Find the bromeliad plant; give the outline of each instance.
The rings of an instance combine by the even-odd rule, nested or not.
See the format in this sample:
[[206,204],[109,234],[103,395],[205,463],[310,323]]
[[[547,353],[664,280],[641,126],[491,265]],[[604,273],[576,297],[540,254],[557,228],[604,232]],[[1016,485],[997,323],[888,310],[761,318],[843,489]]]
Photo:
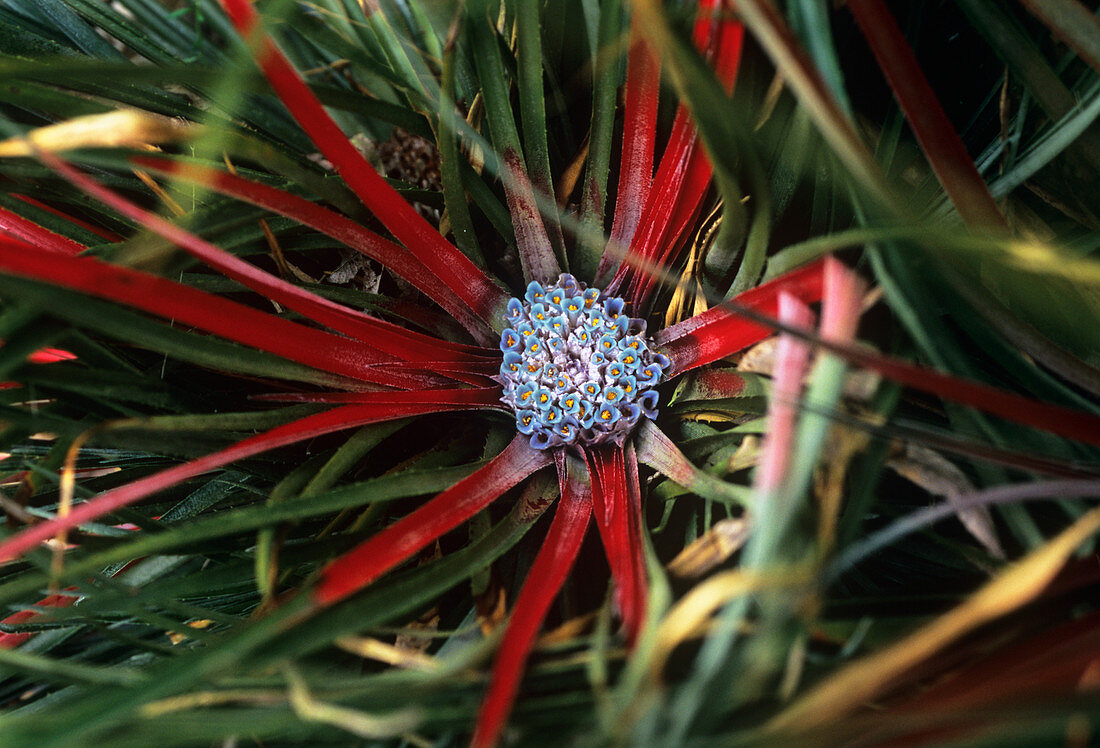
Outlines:
[[[633,437],[642,420],[657,417],[657,385],[675,372],[669,355],[651,350],[644,320],[628,316],[624,301],[561,272],[540,217],[520,210],[535,198],[524,168],[505,162],[511,182],[506,184],[527,286],[523,299],[510,299],[490,277],[441,237],[357,152],[284,57],[259,31],[257,14],[246,2],[229,2],[226,8],[240,31],[255,43],[258,62],[275,90],[348,185],[404,246],[399,247],[345,218],[288,193],[211,169],[152,158],[134,158],[135,165],[184,178],[277,211],[341,239],[410,282],[454,317],[476,341],[486,341],[498,328],[500,354],[419,334],[328,301],[258,269],[151,214],[51,155],[41,154],[43,161],[77,186],[236,281],[332,330],[325,333],[205,295],[148,275],[72,255],[73,248],[42,240],[13,216],[36,251],[12,243],[0,251],[5,272],[116,301],[345,377],[347,391],[266,398],[342,404],[103,494],[59,518],[20,533],[0,547],[6,557],[16,556],[67,528],[75,528],[183,480],[277,446],[367,424],[449,410],[489,409],[503,402],[514,415],[518,436],[488,464],[326,567],[308,595],[311,606],[329,606],[349,596],[476,514],[509,488],[554,462],[562,495],[544,545],[514,606],[474,737],[477,746],[497,742],[535,636],[575,559],[594,513],[616,584],[616,599],[628,641],[636,640],[645,614],[646,592],[640,489]],[[687,133],[663,158],[694,164],[693,182],[683,191],[675,178],[658,186],[665,204],[634,217],[652,245],[629,250],[610,288],[628,288],[631,307],[642,307],[653,285],[631,262],[665,262],[680,237],[668,233],[673,211],[696,211],[706,186],[704,155]],[[758,327],[741,336],[723,336],[690,319],[683,328],[666,331],[667,345],[677,342],[675,374],[739,350],[768,332]],[[741,44],[741,25],[718,14],[714,3],[702,7],[695,41],[720,59],[729,79],[736,70]],[[782,289],[816,302],[821,288],[820,265],[759,290],[753,298],[769,314]],[[628,106],[654,111],[656,68],[643,50],[628,75],[646,75]],[[687,464],[668,438],[647,423],[649,461]],[[609,244],[602,267],[612,267],[615,252],[638,230],[627,226]],[[644,164],[625,164],[624,176],[637,180],[652,160],[652,130]],[[690,126],[683,113],[677,127],[686,133]],[[652,128],[652,122],[631,122],[631,126]]]
[[[28,523],[0,542],[0,561],[30,558],[0,591],[9,600],[37,592],[47,578],[75,586],[46,600],[55,638],[15,629],[3,643],[57,650],[88,620],[144,652],[116,681],[85,663],[57,673],[112,686],[110,711],[94,695],[61,705],[63,730],[82,739],[156,719],[205,704],[270,704],[271,667],[278,664],[294,717],[251,730],[244,712],[188,729],[179,742],[241,734],[306,736],[317,722],[377,738],[467,727],[441,696],[421,709],[396,688],[460,683],[459,673],[434,673],[440,660],[349,634],[407,618],[462,581],[473,577],[488,628],[499,621],[484,570],[519,540],[555,498],[558,504],[508,615],[472,734],[476,746],[500,741],[537,637],[595,522],[613,583],[613,606],[626,646],[640,648],[621,678],[631,698],[603,711],[606,737],[683,739],[735,706],[756,701],[805,639],[794,634],[797,594],[809,594],[822,557],[792,544],[829,419],[841,416],[844,358],[916,389],[1094,445],[1099,443],[1094,401],[1043,380],[1058,395],[1049,403],[911,365],[853,345],[865,289],[853,271],[819,251],[867,241],[927,243],[892,196],[894,190],[771,4],[707,1],[681,9],[693,22],[690,45],[653,2],[590,4],[593,93],[587,151],[556,180],[550,169],[542,39],[557,13],[532,2],[466,2],[443,37],[415,4],[321,4],[297,11],[277,46],[248,0],[225,0],[225,13],[202,3],[191,6],[230,52],[195,36],[191,55],[210,65],[250,55],[300,131],[266,98],[249,93],[256,109],[234,110],[236,75],[220,91],[213,76],[180,79],[206,131],[142,113],[91,116],[5,144],[36,159],[0,204],[0,290],[10,307],[0,321],[14,432],[55,431],[56,445],[21,481],[8,520]],[[747,174],[759,201],[770,199],[755,155],[734,149],[749,136],[728,110],[742,55],[744,24],[748,24],[852,175],[854,214],[874,218],[865,233],[788,251],[768,268],[800,265],[760,285],[769,230],[766,204],[747,221],[737,180]],[[720,604],[690,597],[660,624],[669,593],[654,561],[640,475],[647,466],[670,479],[660,490],[702,496],[708,531],[712,502],[743,510],[751,533],[740,590],[764,589],[751,611],[733,592],[689,679],[658,708],[661,662]],[[445,220],[436,227],[409,201],[432,203],[429,190],[404,195],[378,171],[324,105],[404,125],[438,139]],[[717,363],[778,332],[783,332],[775,356],[767,435],[752,489],[714,476],[755,450],[737,431],[704,425],[731,420],[728,400],[762,398],[758,380]],[[386,712],[380,716],[317,703],[304,685],[300,657],[335,643],[371,657],[429,671],[424,681],[389,671],[345,686]],[[172,572],[187,544],[257,531],[256,542],[229,553],[223,599],[190,605],[187,574],[150,609],[127,611],[126,588]],[[912,125],[959,216],[976,230],[1007,227],[978,172],[953,165],[962,142],[933,115]],[[935,104],[913,64],[896,63],[904,42],[881,2],[852,2],[852,8],[907,115]],[[383,278],[376,294],[318,285],[299,267],[320,234],[368,259]],[[918,433],[916,437],[957,452],[1080,477],[1067,451],[1046,457]],[[125,43],[139,44],[119,18],[79,3],[53,7],[70,37],[107,58],[113,54],[85,32],[88,19]],[[427,424],[489,435],[481,463],[453,466],[465,445],[445,445],[405,461],[422,437],[401,434]],[[193,392],[176,375],[159,384],[122,349],[76,330],[87,328],[192,364]],[[678,286],[718,305],[648,334],[665,286]],[[49,67],[29,68],[21,105],[75,101]],[[627,58],[614,214],[604,217],[621,56]],[[260,431],[219,445],[167,438],[163,450],[135,440],[133,432]],[[110,447],[105,491],[73,485],[88,443]],[[239,465],[155,514],[129,508],[230,464]],[[58,156],[58,145],[91,129],[90,144],[159,145],[111,155]],[[44,467],[61,471],[58,508],[44,519],[23,506],[42,487]],[[52,375],[18,365],[30,351],[56,342],[74,355]],[[724,201],[721,227],[712,243],[693,241],[713,187]],[[955,507],[991,557],[1001,550],[989,515]],[[661,59],[683,98],[671,123],[661,123]],[[11,717],[5,733],[30,741],[55,728],[27,713]],[[110,623],[128,616],[173,632],[173,648]],[[126,103],[163,113],[173,92],[140,85]],[[326,459],[280,453],[256,469],[245,461],[292,445],[318,442]],[[809,342],[831,352],[816,363],[806,415],[796,408],[809,362]],[[168,221],[135,197],[126,168],[180,220]],[[318,63],[340,85],[310,86],[289,56]],[[973,256],[1004,244],[944,233],[939,237]],[[386,502],[441,491],[388,525]],[[514,510],[490,529],[491,504],[522,484]],[[871,256],[882,283],[903,274],[893,251]],[[198,685],[245,662],[251,674],[203,693]],[[656,424],[665,397],[686,405],[673,430]],[[0,661],[33,672],[51,661],[31,650]],[[165,252],[152,235],[221,275],[197,272]],[[276,272],[243,258],[264,237]],[[1042,538],[1030,518],[1009,514],[1020,537]],[[170,18],[151,3],[134,3],[143,22]],[[151,455],[177,452],[187,460],[156,470]],[[137,52],[157,64],[170,62],[148,39]],[[589,669],[597,691],[607,686],[606,659]],[[254,567],[258,590],[240,590],[241,569]],[[455,550],[452,532],[470,522],[470,543]],[[357,464],[372,478],[335,488]],[[710,458],[701,471],[675,442]],[[575,190],[580,196],[575,216],[558,208]],[[195,416],[200,386],[216,404]],[[359,428],[329,454],[325,439]],[[802,709],[775,724],[797,732]],[[753,625],[762,632],[737,649],[738,634]],[[22,611],[6,622],[17,629],[37,619]],[[294,405],[226,414],[249,403]],[[168,24],[157,36],[183,56]],[[1097,523],[1095,510],[1074,526],[1079,534]],[[1078,480],[1070,491],[1089,496],[1094,483]],[[668,136],[654,174],[658,132]],[[510,84],[514,79],[521,122],[517,128]],[[840,522],[837,499],[821,515]],[[223,520],[205,509],[232,503]],[[571,702],[543,719],[560,723]],[[808,305],[822,301],[820,329]],[[390,574],[416,557],[426,565]],[[485,177],[498,176],[503,204]],[[888,413],[893,387],[876,405]],[[969,272],[942,258],[949,274]]]

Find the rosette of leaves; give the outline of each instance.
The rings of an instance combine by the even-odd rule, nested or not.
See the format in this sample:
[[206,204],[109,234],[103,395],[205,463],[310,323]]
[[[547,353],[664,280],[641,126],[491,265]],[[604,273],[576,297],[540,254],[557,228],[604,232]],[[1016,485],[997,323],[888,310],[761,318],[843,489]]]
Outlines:
[[[884,2],[855,2],[830,20],[821,3],[655,3],[251,4],[44,3],[3,4],[5,173],[0,203],[0,328],[9,493],[0,595],[17,610],[3,622],[4,733],[13,743],[279,741],[499,742],[512,731],[522,740],[674,742],[729,734],[730,714],[752,712],[747,740],[825,733],[923,736],[934,723],[970,735],[1003,729],[1019,695],[1010,676],[984,719],[966,684],[1001,661],[965,650],[965,634],[1000,617],[1044,677],[1025,685],[1058,695],[1031,725],[1060,735],[1089,662],[1043,642],[1063,637],[1088,652],[1096,574],[1070,565],[1053,588],[1045,585],[1100,521],[1095,510],[1096,383],[1088,336],[1036,298],[1087,311],[1096,272],[1086,255],[1091,198],[1071,186],[1088,180],[1095,78],[1087,32],[1041,14],[1080,56],[1056,72],[1011,12],[969,1],[944,26],[988,39],[988,58],[1027,81],[1017,91],[986,69],[966,79],[976,91],[1020,98],[993,128],[990,96],[975,110],[964,144],[911,49],[931,30],[913,15],[909,41]],[[928,676],[956,666],[958,683],[927,695],[948,717],[892,721],[859,710],[871,699],[905,715],[921,704],[904,696],[919,664]],[[842,667],[859,649],[883,647],[882,620],[928,616],[993,576],[976,597],[865,662]],[[896,359],[854,342],[861,308],[875,300],[848,265],[858,264],[887,300],[862,335]],[[728,357],[781,332],[761,378]],[[846,360],[886,377],[845,397]],[[737,567],[713,574],[741,545],[720,540],[732,521],[749,535]],[[886,76],[874,95],[853,84],[874,59]],[[1045,627],[1026,623],[1037,598],[1056,612]],[[527,664],[547,616],[556,630]],[[945,503],[904,518],[929,492]],[[1046,202],[1019,195],[1026,181]]]

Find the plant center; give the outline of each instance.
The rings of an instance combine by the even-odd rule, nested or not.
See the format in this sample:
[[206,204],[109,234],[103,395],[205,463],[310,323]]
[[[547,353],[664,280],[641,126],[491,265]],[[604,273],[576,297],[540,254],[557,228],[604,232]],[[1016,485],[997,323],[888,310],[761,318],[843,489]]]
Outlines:
[[587,286],[569,274],[560,275],[555,285],[546,287],[536,282],[529,283],[524,300],[510,299],[500,345],[503,355],[500,375],[504,393],[502,399],[515,413],[519,432],[529,435],[532,447],[539,449],[572,445],[593,445],[612,441],[620,446],[642,417],[655,419],[658,401],[657,386],[670,363],[667,357],[651,350],[645,337],[646,321],[625,315],[623,300]]

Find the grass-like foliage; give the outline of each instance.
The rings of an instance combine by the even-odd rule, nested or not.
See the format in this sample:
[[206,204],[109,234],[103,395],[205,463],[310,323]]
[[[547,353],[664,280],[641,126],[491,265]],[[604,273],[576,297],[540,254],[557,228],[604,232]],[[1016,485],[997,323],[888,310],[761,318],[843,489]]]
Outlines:
[[1100,21],[1079,1],[519,0],[0,0],[0,723],[0,746],[285,744],[490,745],[935,744],[1088,743],[1100,727],[1100,570],[1094,544],[1100,520],[1100,192]]

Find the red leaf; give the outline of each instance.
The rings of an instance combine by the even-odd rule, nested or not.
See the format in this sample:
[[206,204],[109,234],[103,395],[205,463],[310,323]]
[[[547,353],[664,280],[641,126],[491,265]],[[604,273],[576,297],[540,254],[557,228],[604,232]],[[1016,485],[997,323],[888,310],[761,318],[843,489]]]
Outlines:
[[[656,54],[637,29],[636,24],[632,24],[625,93],[622,155],[611,240],[612,245],[629,245],[638,225],[652,183],[656,121],[659,96],[660,65]],[[601,260],[600,277],[605,271],[605,263],[610,264],[611,253],[607,253]]]
[[159,491],[227,464],[284,446],[327,434],[369,424],[416,415],[464,409],[466,405],[452,406],[411,403],[405,404],[349,405],[305,417],[254,436],[206,456],[175,466],[109,491],[74,507],[69,514],[36,524],[0,542],[0,563],[18,557],[43,541],[147,497]]
[[331,605],[361,589],[482,509],[507,490],[553,461],[549,451],[530,448],[527,436],[517,435],[505,450],[479,470],[440,494],[410,514],[337,559],[323,570],[319,584],[313,591],[313,599],[319,605]]
[[[643,265],[655,264],[661,252],[675,242],[676,236],[672,231],[673,215],[682,199],[680,193],[683,189],[694,160],[697,136],[692,127],[686,107],[681,107],[676,116],[666,149],[661,159],[653,182],[655,186],[643,207],[638,226],[630,243],[627,257],[618,268],[616,276],[607,290],[620,293],[626,299],[637,284],[637,276],[652,272]],[[702,175],[705,185],[709,186],[709,163],[695,160],[693,177],[697,179]]]
[[[33,608],[17,612],[3,619],[0,624],[11,626],[27,623],[42,615],[45,608],[64,608],[73,605],[77,600],[79,596],[66,594],[54,594],[46,597],[35,604]],[[15,648],[34,636],[34,632],[12,633],[6,633],[0,632],[0,650]],[[65,592],[75,592],[77,587],[68,587]]]
[[54,363],[62,361],[74,360],[78,357],[71,352],[60,349],[52,348],[45,348],[31,354],[27,359],[32,363],[43,364]]
[[39,248],[55,252],[73,255],[86,251],[86,247],[73,240],[50,231],[17,214],[0,207],[0,236],[7,234]]
[[[666,375],[673,376],[732,354],[771,335],[773,328],[739,317],[730,307],[718,306],[657,333],[654,340],[661,350],[673,360],[672,370]],[[813,303],[822,299],[824,262],[817,261],[739,295],[732,302],[774,319],[778,311],[778,294],[784,290],[805,303]]]
[[499,373],[499,358],[495,360],[461,361],[456,362],[446,361],[396,362],[392,363],[380,364],[375,368],[399,375],[410,373],[416,375],[422,372],[429,372],[447,377],[477,387],[492,387],[495,383],[495,378]]
[[44,282],[130,306],[323,370],[365,381],[401,388],[415,385],[418,381],[411,375],[394,375],[370,365],[379,362],[379,354],[362,343],[301,325],[189,287],[130,269],[112,265],[90,257],[69,257],[54,253],[30,251],[0,237],[0,272]]
[[[644,617],[648,587],[642,541],[642,519],[636,457],[631,461],[625,460],[623,447],[607,447],[585,450],[585,456],[592,482],[593,511],[616,587],[615,598],[629,642],[633,643],[640,632]],[[627,475],[627,461],[633,469],[633,475]]]
[[[30,354],[27,359],[30,363],[39,364],[48,364],[77,359],[77,356],[68,351],[54,348],[44,348]],[[24,386],[17,382],[7,381],[5,382],[0,382],[0,390],[12,389]],[[1,347],[4,341],[0,341]]]
[[83,191],[173,243],[215,270],[266,297],[336,331],[350,336],[385,355],[380,360],[393,356],[407,360],[466,360],[472,357],[453,354],[448,347],[428,336],[410,332],[398,326],[348,308],[312,293],[256,267],[189,232],[140,207],[105,187],[52,154],[41,153],[40,160]]
[[[709,160],[701,146],[686,106],[680,105],[668,144],[655,177],[656,194],[649,196],[630,244],[628,257],[641,261],[641,268],[624,261],[609,288],[619,291],[637,311],[647,302],[655,287],[655,275],[649,267],[669,263],[686,241],[702,200],[710,186],[712,170]],[[744,28],[722,11],[720,0],[704,0],[700,5],[694,32],[694,41],[697,47],[713,60],[716,74],[728,91],[732,90],[740,61]],[[618,248],[612,243],[609,250],[613,252]]]
[[894,93],[934,172],[964,222],[971,226],[1006,231],[1008,226],[993,197],[923,73],[920,65],[885,3],[880,0],[849,0],[848,5]]
[[576,558],[592,515],[592,488],[581,480],[565,479],[562,483],[562,495],[546,539],[533,564],[519,595],[495,660],[490,686],[482,705],[472,741],[474,748],[486,748],[497,743],[516,697],[524,668],[537,634],[553,600],[557,595]]
[[[242,36],[259,38],[257,60],[269,83],[295,118],[348,185],[389,230],[426,266],[439,278],[484,322],[496,322],[509,298],[489,277],[455,247],[451,245],[406,202],[375,170],[330,117],[290,63],[263,32],[257,14],[248,0],[223,0],[227,12]],[[481,325],[481,335],[491,341],[493,336]]]
[[[250,203],[287,217],[325,234],[381,264],[410,283],[458,319],[469,316],[469,309],[446,283],[403,247],[379,236],[368,229],[340,214],[288,192],[214,168],[193,162],[182,164],[165,157],[142,156],[131,158],[132,162],[150,170],[168,175],[178,180],[195,184]],[[482,351],[477,347],[442,342],[428,336],[419,337],[452,350]]]
[[864,348],[826,340],[818,340],[819,346],[844,358],[851,363],[873,370],[894,381],[920,391],[933,394],[943,399],[964,404],[1011,421],[1031,426],[1089,444],[1100,446],[1100,416],[1036,400],[980,383],[964,379],[872,352]]

